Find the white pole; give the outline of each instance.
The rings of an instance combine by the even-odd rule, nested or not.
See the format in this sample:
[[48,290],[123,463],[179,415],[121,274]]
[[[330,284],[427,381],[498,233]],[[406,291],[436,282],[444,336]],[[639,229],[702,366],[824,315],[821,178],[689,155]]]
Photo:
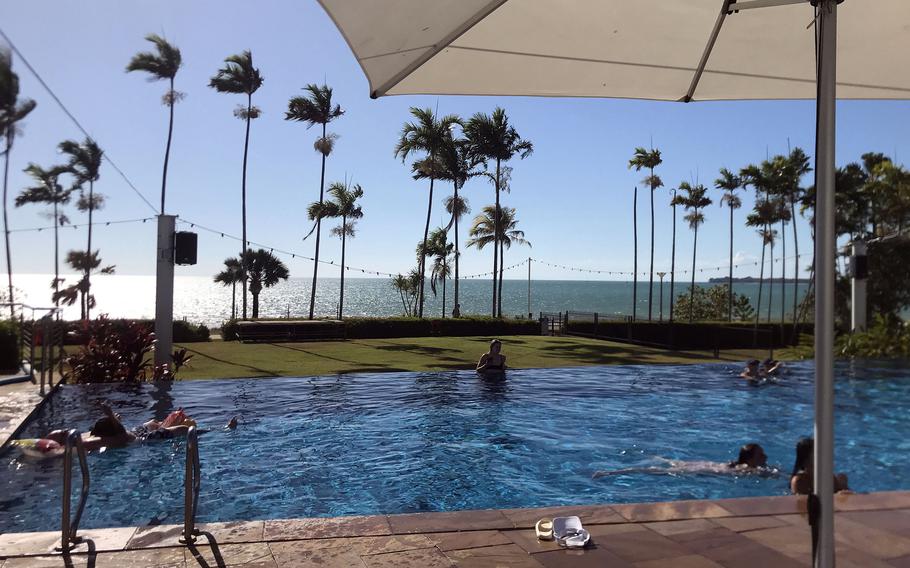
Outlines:
[[157,259],[156,276],[156,295],[155,328],[156,342],[154,360],[156,365],[171,365],[173,323],[174,269],[174,247],[176,215],[158,215]]
[[852,289],[851,294],[851,328],[853,332],[862,332],[866,330],[867,318],[867,249],[865,241],[860,238],[853,241],[852,252],[853,258],[851,276]]
[[833,347],[834,331],[835,229],[835,114],[836,98],[837,0],[819,0],[818,5],[818,71],[816,184],[818,188],[816,208],[816,265],[815,353],[815,421],[814,490],[819,506],[817,555],[815,561],[816,568],[833,568],[835,563],[834,540],[833,482],[834,472],[834,438],[833,415],[834,381]]

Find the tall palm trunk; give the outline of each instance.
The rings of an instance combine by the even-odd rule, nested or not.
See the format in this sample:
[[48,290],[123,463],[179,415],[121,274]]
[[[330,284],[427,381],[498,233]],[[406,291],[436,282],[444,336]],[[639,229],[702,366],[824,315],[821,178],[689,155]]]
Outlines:
[[774,274],[773,266],[774,258],[774,243],[773,240],[769,243],[770,252],[769,273],[768,304],[766,321],[770,324],[773,302],[773,294],[774,284],[773,280]]
[[[313,279],[312,280],[308,319],[312,320],[314,316],[315,300],[319,262],[319,258],[321,234],[321,217],[317,217],[316,226],[316,235],[314,259]],[[320,190],[319,203],[321,208],[324,198],[324,188],[325,172],[326,154],[321,152],[322,156],[321,165]],[[322,138],[324,139],[326,135],[326,123],[322,124]]]
[[236,282],[232,282],[232,306],[231,319],[236,319]]
[[697,248],[697,241],[698,225],[696,224],[694,228],[693,254],[692,269],[692,274],[690,292],[690,314],[689,321],[692,322],[694,318],[694,311],[695,303],[694,305],[695,283],[695,272]]
[[729,297],[729,302],[728,321],[732,322],[733,318],[733,232],[734,210],[731,203],[730,210],[730,228],[729,232],[730,236],[729,257],[728,293]]
[[781,260],[782,267],[781,276],[781,337],[783,337],[785,318],[786,300],[785,296],[786,288],[786,238],[785,223],[782,219],[781,224],[781,235],[782,239]]
[[497,307],[497,284],[498,262],[500,202],[499,194],[500,186],[500,172],[501,160],[497,158],[496,166],[495,193],[494,231],[493,246],[493,270],[492,274],[493,278],[492,316],[495,318],[498,312]]
[[346,242],[346,216],[342,216],[342,251],[340,275],[340,288],[339,301],[338,318],[339,320],[343,319],[343,310],[344,288],[345,266]]
[[10,306],[10,318],[15,319],[14,294],[11,260],[10,234],[8,220],[8,182],[9,158],[12,145],[13,127],[8,127],[6,134],[6,146],[4,154],[5,159],[3,185],[3,217],[7,271],[8,275],[8,290]]
[[84,306],[83,320],[90,320],[90,285],[92,253],[93,217],[94,204],[93,191],[93,181],[89,181],[89,199],[87,249],[87,264],[85,268],[85,278],[86,280],[85,289],[82,294]]
[[795,212],[795,203],[791,194],[790,204],[791,208],[791,215],[793,226],[794,252],[794,272],[793,295],[793,327],[792,340],[795,345],[797,338],[798,314],[798,288],[799,280],[798,276],[799,272],[799,252],[797,226]]
[[[653,289],[654,261],[654,190],[655,188],[652,180],[650,190],[650,211],[651,221],[650,244],[650,259],[648,309],[648,320],[651,321],[652,317]],[[650,169],[651,178],[653,179],[653,168]]]
[[[441,309],[442,319],[446,318],[445,317],[446,311],[446,278],[447,277],[443,276],[442,281],[443,288],[442,293],[442,311]],[[446,264],[444,259],[443,264],[444,272],[446,272]]]
[[54,199],[55,199],[53,208],[54,212],[54,266],[54,303],[55,307],[59,306],[59,235],[59,222],[58,205],[55,195]]
[[[246,259],[248,247],[247,234],[246,209],[246,190],[247,168],[248,150],[250,127],[251,120],[250,115],[252,105],[251,102],[251,94],[248,94],[248,101],[244,150],[242,170],[242,258]],[[243,319],[247,319],[247,292],[248,288],[245,262],[241,263],[243,276],[242,287],[242,305]],[[254,309],[254,318],[256,317]]]
[[498,317],[502,318],[502,297],[503,285],[504,263],[504,248],[503,243],[500,243],[499,248],[499,273],[498,296]]
[[[422,246],[421,249],[420,272],[419,294],[418,317],[422,318],[424,310],[424,291],[425,277],[426,251],[433,201],[434,182],[435,180],[431,173],[428,205],[428,209]],[[430,167],[435,169],[435,164]],[[431,162],[435,159],[431,156]]]
[[673,212],[672,231],[671,265],[670,278],[670,293],[669,316],[669,322],[673,322],[674,305],[675,299],[674,295],[675,275],[675,260],[676,238],[676,206],[675,203],[672,207]]
[[757,347],[757,343],[758,327],[760,320],[762,298],[765,255],[767,246],[764,241],[764,236],[762,236],[763,242],[760,269],[759,287],[755,317],[754,332],[754,341]]
[[169,106],[169,125],[163,169],[161,197],[161,214],[165,214],[165,206],[166,184],[167,174],[172,137],[174,116],[174,80],[172,76],[170,79]]
[[637,245],[638,241],[637,236],[637,185],[634,189],[633,198],[633,251],[634,255],[633,266],[633,294],[632,317],[632,321],[636,320],[637,300],[637,277],[638,273],[637,268]]
[[253,319],[257,319],[259,316],[259,293],[252,293],[252,315]]
[[454,298],[454,305],[456,308],[459,304],[459,259],[460,255],[459,246],[458,221],[459,214],[458,186],[457,181],[454,185],[454,198],[453,206],[454,226],[455,262]]

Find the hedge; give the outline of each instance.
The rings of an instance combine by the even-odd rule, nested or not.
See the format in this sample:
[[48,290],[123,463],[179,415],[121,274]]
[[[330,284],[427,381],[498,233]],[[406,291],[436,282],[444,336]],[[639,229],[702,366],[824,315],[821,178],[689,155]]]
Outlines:
[[0,370],[6,371],[19,369],[21,361],[19,350],[19,340],[18,325],[14,322],[8,320],[0,321]]
[[[181,320],[174,320],[173,325],[173,341],[178,343],[201,342],[206,342],[210,340],[210,329],[203,324],[195,324]],[[65,338],[64,342],[68,345],[81,345],[86,343],[86,331],[84,321],[60,321],[57,325],[61,325],[65,333]],[[150,320],[111,319],[107,320],[116,327],[125,329],[128,323],[137,323],[153,328],[154,322]]]
[[[535,320],[515,320],[484,317],[442,318],[426,318],[391,317],[393,318],[349,318],[344,320],[346,337],[350,339],[393,338],[437,336],[494,336],[517,335],[540,335],[540,324]],[[237,340],[237,331],[236,320],[228,320],[222,325],[221,334],[225,341]],[[256,321],[270,321],[263,318]]]

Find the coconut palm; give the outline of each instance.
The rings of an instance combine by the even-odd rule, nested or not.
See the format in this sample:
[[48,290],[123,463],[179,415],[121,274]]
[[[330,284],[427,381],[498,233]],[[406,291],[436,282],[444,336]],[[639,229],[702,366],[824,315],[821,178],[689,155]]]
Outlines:
[[[712,203],[712,200],[706,196],[707,188],[701,184],[691,185],[687,182],[682,182],[679,186],[680,191],[685,191],[686,195],[678,195],[673,199],[677,204],[681,205],[689,212],[683,217],[687,222],[694,233],[693,250],[692,275],[690,289],[690,305],[694,306],[695,280],[695,270],[697,251],[697,236],[699,226],[703,224],[705,220],[703,209]],[[694,310],[690,310],[690,323],[694,314]]]
[[[69,157],[67,167],[69,171],[75,178],[75,186],[80,190],[80,196],[77,202],[77,207],[80,211],[87,212],[88,218],[86,257],[91,258],[93,254],[92,246],[93,226],[93,212],[103,206],[104,196],[94,194],[94,184],[100,177],[100,169],[103,157],[103,151],[92,138],[88,138],[81,144],[72,140],[67,140],[59,144],[58,150]],[[89,306],[87,300],[91,292],[91,273],[95,263],[88,261],[82,263],[84,270],[84,289],[81,293],[81,315],[83,320],[89,319],[91,306]],[[84,184],[88,184],[88,192],[86,196],[84,189]]]
[[[480,113],[474,114],[464,127],[464,134],[470,145],[472,153],[487,160],[495,161],[495,177],[493,178],[495,187],[496,208],[500,208],[501,173],[502,162],[507,162],[517,155],[522,160],[533,153],[533,146],[530,141],[522,139],[516,129],[511,125],[503,108],[496,107],[491,115]],[[501,293],[497,295],[498,241],[494,240],[492,313],[494,317],[502,315],[501,304]],[[494,228],[496,234],[501,234],[501,227]],[[494,216],[494,221],[498,221],[499,216]]]
[[412,317],[416,317],[417,299],[419,288],[420,273],[418,267],[409,272],[407,276],[400,274],[392,278],[392,286],[399,292],[405,316]]
[[735,194],[736,190],[742,187],[742,179],[725,168],[720,169],[720,177],[715,180],[715,187],[724,192],[720,202],[721,207],[725,205],[730,209],[729,250],[729,266],[728,287],[729,303],[728,320],[733,322],[733,240],[734,218],[734,210],[741,208],[741,198]]
[[633,158],[630,159],[628,167],[639,171],[644,168],[649,169],[649,174],[643,181],[650,189],[650,213],[651,217],[650,248],[649,290],[648,303],[648,321],[652,319],[653,290],[654,268],[654,191],[658,188],[663,186],[662,180],[654,174],[654,168],[662,163],[661,152],[657,149],[646,150],[644,147],[636,147],[634,153]]
[[672,210],[672,238],[671,259],[670,282],[670,293],[669,320],[672,324],[673,320],[675,298],[674,294],[675,284],[675,261],[676,239],[676,227],[677,215],[676,213],[677,203],[676,199],[677,195],[677,188],[672,188],[673,195],[670,202]]
[[141,52],[134,55],[126,68],[126,72],[141,71],[148,73],[150,81],[168,80],[169,88],[162,98],[162,103],[169,107],[169,123],[162,177],[161,200],[161,214],[165,214],[165,206],[166,184],[170,150],[172,140],[174,117],[174,104],[185,96],[174,89],[174,79],[182,63],[182,59],[180,50],[156,34],[149,34],[144,38],[155,46],[156,52]]
[[[633,289],[632,312],[632,321],[636,320],[637,306],[637,286],[638,268],[637,246],[638,242],[637,233],[637,186],[634,186],[633,193]],[[675,222],[675,212],[674,214],[674,224]]]
[[271,253],[263,249],[254,250],[250,249],[242,256],[243,273],[249,280],[249,291],[252,297],[252,317],[255,319],[259,317],[259,296],[263,288],[273,287],[281,280],[288,280],[289,272],[285,264]]
[[800,186],[802,177],[812,171],[808,157],[801,148],[797,147],[792,149],[787,157],[784,175],[785,183],[785,197],[789,204],[790,215],[793,225],[794,255],[793,309],[793,341],[796,342],[797,324],[799,272],[799,245],[796,219],[797,219],[796,203],[803,200],[806,190]]
[[[327,133],[327,125],[344,114],[344,110],[340,106],[332,101],[333,90],[325,84],[318,86],[314,84],[308,84],[303,90],[307,92],[306,96],[293,97],[289,100],[285,120],[307,123],[307,129],[315,125],[321,125],[321,135],[314,143],[314,149],[321,154],[321,168],[319,202],[324,201],[325,173],[326,158],[332,153],[338,135]],[[315,300],[319,261],[321,230],[321,223],[318,219],[316,226],[315,258],[312,284],[310,293],[309,320],[314,318]]]
[[[498,250],[500,267],[504,261],[504,249],[510,248],[513,243],[520,245],[526,244],[530,247],[531,243],[525,239],[525,233],[517,228],[518,222],[515,208],[499,207],[499,218],[497,223],[496,214],[497,208],[493,206],[487,206],[483,208],[483,213],[475,217],[469,233],[470,238],[467,243],[467,247],[476,247],[479,251],[487,245],[495,242],[495,237],[498,227],[500,236]],[[498,285],[500,292],[502,289],[502,273],[500,273]]]
[[764,275],[765,257],[767,247],[773,243],[777,233],[770,226],[774,213],[774,204],[767,198],[762,199],[757,199],[752,213],[747,216],[746,226],[754,227],[762,240],[762,254],[761,258],[758,297],[756,309],[756,331],[761,312],[761,304],[762,300]]
[[[443,227],[439,227],[431,232],[428,238],[426,254],[432,259],[432,263],[430,280],[431,292],[436,296],[438,283],[442,282],[442,318],[445,318],[446,308],[446,280],[451,276],[450,264],[450,260],[454,250],[454,245],[447,240],[447,230]],[[418,258],[421,253],[421,243],[418,243]]]
[[[432,110],[411,107],[410,112],[416,121],[404,123],[394,154],[404,162],[408,157],[422,152],[426,156],[412,165],[415,179],[430,179],[428,208],[421,250],[426,252],[432,211],[434,184],[435,180],[441,177],[444,172],[440,158],[448,141],[451,137],[451,129],[456,125],[461,124],[461,120],[455,115],[447,115],[438,120]],[[423,317],[424,300],[425,300],[424,288],[426,261],[425,254],[421,254],[418,268],[420,275],[417,306],[418,317]]]
[[351,187],[344,183],[335,182],[328,189],[334,200],[325,203],[328,209],[326,217],[341,218],[341,225],[333,228],[331,232],[342,239],[342,248],[338,318],[342,320],[343,314],[344,287],[346,248],[346,239],[354,237],[356,233],[355,228],[356,220],[363,217],[362,207],[356,201],[363,196],[363,189],[358,183]]
[[[245,136],[242,171],[242,252],[244,256],[248,248],[246,214],[246,194],[247,164],[250,128],[251,121],[261,116],[261,110],[252,104],[252,95],[261,87],[263,80],[259,69],[254,67],[251,52],[247,50],[240,54],[228,56],[225,60],[225,66],[216,73],[210,80],[209,86],[221,93],[244,94],[248,97],[246,106],[238,106],[234,112],[235,117],[245,121]],[[252,280],[248,277],[243,279],[243,291],[242,306],[243,318],[247,319],[247,286],[252,284]]]
[[[67,255],[66,262],[75,272],[84,274],[76,283],[60,290],[54,294],[53,301],[62,303],[67,306],[71,306],[81,299],[86,310],[94,308],[96,303],[94,294],[90,294],[87,274],[100,267],[102,261],[98,252],[88,253],[84,251],[70,250]],[[107,266],[98,271],[103,274],[115,274],[115,266]]]
[[230,257],[224,260],[225,269],[215,275],[214,282],[222,284],[224,286],[231,286],[232,290],[231,319],[236,319],[236,286],[238,282],[242,282],[243,278],[243,270],[241,260],[235,257]]
[[[36,185],[26,188],[16,197],[15,202],[16,207],[28,204],[42,204],[51,205],[54,224],[54,280],[52,284],[56,298],[60,291],[59,264],[59,226],[69,223],[67,217],[60,212],[60,207],[70,201],[73,188],[64,188],[59,181],[60,176],[68,173],[68,166],[55,166],[45,169],[31,162],[24,171],[35,180]],[[59,298],[54,299],[55,305],[59,305]]]
[[3,216],[8,286],[10,317],[15,317],[14,299],[8,217],[8,194],[9,160],[15,137],[19,129],[19,124],[36,106],[35,100],[19,98],[19,79],[17,74],[12,71],[12,57],[8,51],[0,50],[0,136],[4,141],[4,148],[3,153],[4,161],[3,196]]
[[459,235],[459,222],[464,215],[471,213],[467,200],[458,193],[468,180],[481,174],[479,166],[483,164],[483,158],[474,154],[468,141],[450,136],[446,144],[441,158],[444,169],[443,177],[453,183],[453,195],[446,197],[444,204],[446,211],[451,215],[451,219],[446,228],[447,231],[454,229],[454,305],[459,306],[459,264],[460,258]]

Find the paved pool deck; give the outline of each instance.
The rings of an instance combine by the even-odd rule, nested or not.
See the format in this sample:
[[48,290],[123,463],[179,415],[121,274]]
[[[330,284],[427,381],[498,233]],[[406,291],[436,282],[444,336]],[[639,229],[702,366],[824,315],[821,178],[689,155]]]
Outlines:
[[[0,534],[0,568],[76,566],[87,567],[147,568],[211,566],[357,568],[515,567],[538,568],[631,567],[635,568],[800,567],[811,565],[810,529],[807,524],[805,497],[776,497],[529,509],[495,510],[217,523],[200,525],[203,534],[192,547],[178,544],[182,526],[170,525],[89,530],[80,532],[87,540],[70,555],[53,554],[58,532]],[[910,491],[836,495],[836,544],[839,568],[910,568]],[[578,514],[592,535],[592,542],[585,550],[565,550],[550,542],[538,542],[532,527],[539,518]]]
[[[37,410],[45,398],[41,393],[38,385],[29,381],[0,384],[0,449],[1,451]],[[45,393],[53,391],[53,386],[46,386]],[[10,378],[3,375],[0,379]]]

